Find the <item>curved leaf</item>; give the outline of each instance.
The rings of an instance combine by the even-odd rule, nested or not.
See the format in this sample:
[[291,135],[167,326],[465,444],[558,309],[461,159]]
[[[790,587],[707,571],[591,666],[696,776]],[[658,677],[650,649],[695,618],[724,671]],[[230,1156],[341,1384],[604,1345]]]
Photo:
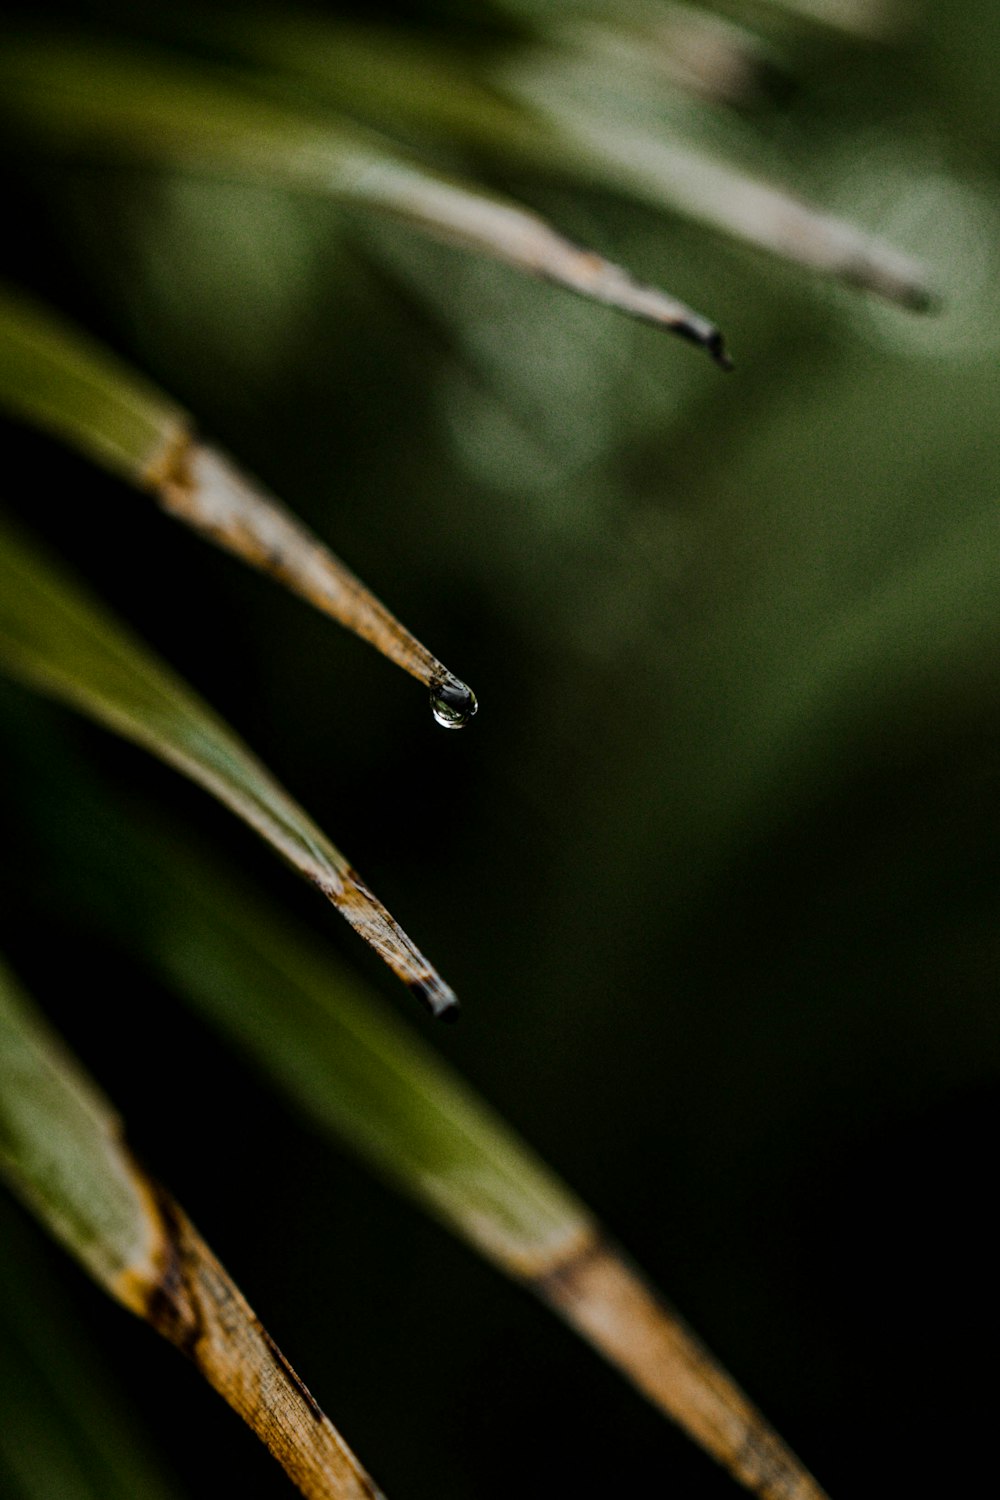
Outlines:
[[[163,864],[159,873],[152,847],[147,867],[163,894],[148,905],[158,915],[153,950],[166,978],[218,1028],[235,1040],[311,1119],[350,1147],[496,1266],[537,1295],[742,1483],[766,1500],[824,1500],[823,1491],[691,1331],[607,1235],[591,1214],[529,1147],[428,1048],[300,934],[287,930],[246,891],[221,876],[155,840]],[[183,905],[168,893],[184,890]]]
[[[49,816],[36,832],[75,900],[86,899],[89,917],[130,948],[210,1024],[232,1042],[325,1134],[340,1142],[494,1265],[540,1297],[654,1403],[753,1491],[776,1500],[820,1500],[822,1492],[729,1377],[604,1233],[592,1214],[502,1119],[435,1054],[311,939],[287,925],[246,886],[166,833],[98,795],[89,814],[104,826],[110,817],[121,823],[126,847],[107,853],[73,843],[67,820]],[[75,807],[91,789],[68,764],[65,778]]]
[[227,805],[328,898],[380,956],[436,1016],[454,1015],[457,999],[337,849],[225,724],[192,692],[103,609],[27,543],[0,522],[0,668],[80,710],[175,767]]
[[0,287],[0,405],[32,424],[48,430],[131,483],[154,494],[165,510],[220,546],[273,576],[429,687],[437,720],[452,728],[468,721],[477,710],[472,691],[431,654],[306,526],[222,454],[194,437],[194,422],[176,403],[94,340],[36,304]]
[[338,117],[273,101],[234,74],[218,75],[180,62],[85,47],[54,48],[9,42],[0,52],[0,108],[12,123],[52,143],[75,158],[128,157],[276,182],[387,214],[471,250],[485,254],[669,330],[706,349],[723,368],[730,366],[718,328],[677,300],[634,279],[626,270],[563,237],[537,214],[508,199],[432,169],[376,135]]
[[934,303],[922,265],[848,222],[815,208],[784,187],[739,168],[717,153],[632,120],[608,103],[594,101],[597,69],[589,62],[570,78],[558,58],[535,69],[518,70],[515,84],[575,156],[580,173],[633,194],[656,207],[668,205],[691,217],[757,247],[848,284],[872,292],[917,312],[928,310]]
[[239,1291],[177,1204],[138,1165],[125,1143],[121,1121],[0,964],[0,1167],[13,1189],[107,1292],[187,1354],[205,1377],[262,1440],[309,1500],[378,1500],[379,1491],[264,1330]]
[[519,45],[489,67],[413,35],[401,41],[397,31],[301,18],[256,15],[237,29],[216,21],[211,31],[239,54],[308,78],[332,101],[386,128],[404,129],[443,143],[468,141],[504,163],[514,162],[630,194],[658,208],[673,210],[775,254],[914,309],[924,309],[932,303],[924,269],[907,256],[860,229],[804,201],[784,185],[759,177],[714,149],[696,143],[683,120],[637,112],[634,79],[641,46],[623,64],[628,87],[616,94],[608,79],[615,74],[603,49],[565,45],[573,35],[567,26],[558,45]]

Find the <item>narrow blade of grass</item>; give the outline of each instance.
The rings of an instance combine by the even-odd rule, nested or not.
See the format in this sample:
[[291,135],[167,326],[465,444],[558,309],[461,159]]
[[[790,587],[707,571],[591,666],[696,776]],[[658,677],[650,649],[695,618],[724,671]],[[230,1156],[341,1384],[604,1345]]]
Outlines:
[[7,118],[79,159],[97,155],[139,158],[281,184],[331,197],[401,219],[426,232],[501,261],[671,331],[706,349],[721,367],[729,368],[721,334],[712,323],[664,292],[635,280],[627,271],[562,236],[539,215],[513,201],[427,167],[384,140],[336,117],[268,99],[237,75],[215,74],[179,62],[90,48],[64,48],[13,43],[0,52],[0,106]]
[[774,254],[919,311],[933,304],[924,269],[910,258],[862,230],[807,203],[783,185],[760,178],[718,152],[692,142],[679,122],[636,123],[633,94],[624,91],[615,104],[608,96],[608,58],[587,58],[587,47],[521,45],[492,65],[464,59],[414,36],[404,38],[372,28],[258,14],[237,30],[219,24],[213,28],[237,53],[310,79],[331,101],[387,128],[403,129],[444,143],[468,141],[503,162],[511,161],[627,193],[661,209],[672,210]]
[[746,1486],[768,1500],[819,1500],[823,1493],[722,1369],[603,1233],[593,1217],[532,1151],[431,1052],[306,941],[287,932],[246,894],[185,864],[183,881],[167,880],[188,898],[172,923],[161,927],[158,954],[172,982],[253,1056],[301,1106],[506,1273],[529,1287]]
[[260,1324],[240,1292],[174,1200],[140,1168],[125,1143],[121,1121],[0,965],[0,1167],[13,1189],[106,1291],[188,1355],[203,1375],[262,1440],[303,1494],[314,1500],[374,1500],[380,1493]]
[[[450,1068],[310,940],[282,923],[244,884],[232,881],[213,863],[193,856],[161,832],[143,834],[133,817],[128,823],[137,842],[125,890],[121,861],[105,868],[106,890],[94,897],[125,943],[143,934],[142,960],[154,959],[161,977],[256,1064],[305,1114],[506,1274],[532,1291],[750,1490],[770,1500],[820,1500],[823,1493],[731,1379],[606,1235],[577,1197]],[[94,893],[96,876],[89,856],[74,885]]]
[[632,125],[609,110],[568,94],[559,99],[544,80],[532,79],[527,86],[536,107],[545,112],[555,130],[579,155],[580,169],[602,182],[620,187],[656,206],[668,206],[754,246],[915,311],[927,311],[935,303],[923,268],[908,256],[841,219],[818,210],[783,187],[741,170],[715,154]]
[[0,286],[0,405],[25,421],[51,432],[134,485],[152,493],[167,512],[238,557],[273,576],[430,688],[433,704],[452,704],[455,724],[466,722],[476,711],[475,696],[285,507],[219,452],[196,438],[193,420],[166,395],[93,340],[44,308]]
[[389,966],[437,1016],[453,1016],[458,1004],[453,994],[332,843],[243,744],[203,702],[103,609],[27,543],[0,521],[0,669],[70,705],[156,755],[213,794],[266,840],[290,864],[317,887]]

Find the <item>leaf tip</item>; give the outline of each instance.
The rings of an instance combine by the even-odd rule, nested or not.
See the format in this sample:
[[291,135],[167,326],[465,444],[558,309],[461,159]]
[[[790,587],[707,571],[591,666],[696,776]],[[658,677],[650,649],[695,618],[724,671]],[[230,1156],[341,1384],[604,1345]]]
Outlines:
[[940,313],[943,309],[945,300],[937,290],[926,285],[915,284],[906,289],[902,299],[903,304],[908,310],[919,313],[932,315]]
[[734,369],[734,361],[726,348],[724,339],[720,331],[716,330],[705,340],[705,347],[716,365],[722,370],[728,373]]
[[726,346],[724,336],[718,328],[693,315],[689,318],[674,321],[668,325],[672,331],[689,342],[705,350],[716,365],[723,371],[730,372],[735,366]]
[[456,994],[436,975],[428,974],[410,982],[409,987],[411,991],[429,1010],[434,1018],[452,1024],[460,1018],[460,1004]]

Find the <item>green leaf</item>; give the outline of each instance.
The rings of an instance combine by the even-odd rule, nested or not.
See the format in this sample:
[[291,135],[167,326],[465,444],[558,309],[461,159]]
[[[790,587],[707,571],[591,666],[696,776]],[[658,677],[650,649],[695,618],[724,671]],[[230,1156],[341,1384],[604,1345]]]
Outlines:
[[[764,1496],[817,1500],[823,1494],[737,1387],[614,1245],[581,1202],[515,1133],[451,1069],[312,941],[284,923],[244,884],[132,814],[127,820],[129,847],[108,859],[71,852],[68,831],[48,834],[54,863],[73,858],[66,881],[92,905],[92,914],[229,1040],[235,1042],[304,1114],[501,1270],[537,1295],[744,1484]],[[104,827],[113,807],[103,801],[93,812]]]
[[5,965],[0,967],[0,1167],[35,1213],[98,1282],[110,1289],[118,1285],[132,1266],[154,1260],[154,1239],[145,1205],[136,1190],[132,1170],[122,1150],[120,1121],[17,988]]
[[203,1375],[262,1439],[303,1493],[312,1500],[374,1500],[379,1492],[270,1339],[236,1287],[175,1202],[143,1172],[125,1143],[121,1121],[0,964],[0,1171],[47,1228],[109,1294],[188,1354]]
[[[503,165],[516,164],[625,193],[661,209],[677,212],[789,260],[915,309],[925,309],[932,300],[921,265],[862,230],[803,201],[797,193],[730,160],[727,152],[699,142],[693,109],[678,110],[668,88],[660,86],[645,100],[636,80],[647,61],[649,46],[634,46],[624,59],[597,35],[564,24],[548,44],[519,44],[490,62],[464,57],[422,37],[371,27],[296,17],[257,15],[234,28],[216,20],[208,30],[238,54],[307,78],[332,102],[388,129],[401,130],[446,145],[468,141]],[[619,46],[629,39],[620,26],[610,37]]]
[[667,207],[779,257],[919,312],[932,308],[934,301],[922,265],[861,229],[806,202],[788,188],[733,164],[725,155],[699,144],[683,129],[664,129],[660,111],[628,108],[627,96],[599,90],[604,68],[601,57],[576,59],[571,66],[557,53],[512,67],[506,76],[509,85],[564,144],[568,160],[575,159],[579,175],[630,194],[656,207]]
[[535,1293],[744,1485],[770,1500],[822,1500],[822,1491],[721,1367],[607,1236],[591,1214],[526,1144],[433,1053],[303,935],[286,928],[246,890],[179,854],[158,869],[152,847],[147,868],[159,878],[146,918],[156,926],[151,948],[167,979],[223,1033],[237,1042],[314,1122],[351,1148],[492,1263]]
[[151,840],[141,856],[147,869],[141,924],[148,950],[177,992],[253,1056],[256,1062],[318,1124],[359,1153],[382,1174],[506,1270],[528,1276],[590,1232],[593,1222],[584,1207],[457,1075],[324,951],[285,925],[248,890],[165,838]]
[[228,806],[335,905],[396,974],[439,1016],[455,1012],[456,998],[332,843],[225,724],[195,694],[106,611],[69,580],[26,541],[0,522],[0,669],[70,705],[169,763]]
[[119,476],[136,482],[186,422],[180,407],[92,339],[0,284],[0,403],[18,417],[55,434]]
[[291,512],[218,451],[195,438],[193,419],[148,381],[85,334],[33,302],[0,286],[0,404],[22,419],[52,433],[138,487],[153,494],[167,512],[228,551],[269,574],[380,651],[430,689],[435,716],[448,727],[460,727],[476,713],[475,695],[406,629],[376,597]]
[[430,168],[381,137],[335,115],[275,101],[238,74],[213,72],[161,56],[94,48],[8,43],[0,52],[0,108],[22,137],[43,139],[76,159],[136,157],[177,167],[276,182],[386,214],[473,251],[483,253],[667,329],[705,348],[722,367],[730,365],[717,327],[659,289],[637,282],[626,270],[563,237],[541,217],[509,199]]

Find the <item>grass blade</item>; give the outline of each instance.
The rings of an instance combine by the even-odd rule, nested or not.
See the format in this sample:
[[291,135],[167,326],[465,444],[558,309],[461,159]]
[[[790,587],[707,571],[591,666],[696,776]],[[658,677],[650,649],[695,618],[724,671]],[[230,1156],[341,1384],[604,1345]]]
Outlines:
[[430,689],[436,717],[452,728],[468,721],[477,709],[472,691],[431,654],[352,573],[291,512],[220,453],[195,437],[193,420],[171,399],[93,340],[40,306],[0,287],[0,404],[24,420],[51,432],[134,485],[152,493],[167,512],[249,564],[271,574],[324,613],[372,645]]
[[182,63],[96,49],[8,44],[0,55],[0,104],[9,120],[77,157],[132,157],[261,180],[321,194],[406,221],[417,228],[665,328],[706,349],[719,366],[729,368],[720,332],[713,324],[664,292],[635,280],[626,270],[565,238],[538,215],[515,202],[429,168],[377,136],[343,120],[263,97],[237,75],[212,73]]
[[615,184],[657,206],[669,205],[688,216],[783,258],[916,311],[926,311],[934,305],[923,268],[916,261],[847,222],[818,210],[782,187],[741,170],[714,153],[663,136],[623,120],[612,110],[594,106],[585,86],[577,97],[569,90],[560,98],[550,82],[557,68],[524,81],[533,104],[546,113],[556,131],[579,155],[580,167],[599,181]]
[[360,991],[306,940],[285,931],[245,893],[185,862],[183,880],[165,882],[188,898],[161,932],[160,959],[171,982],[243,1048],[298,1104],[504,1272],[536,1294],[746,1487],[767,1500],[824,1500],[822,1491],[721,1367],[609,1239],[581,1203],[490,1108],[372,997]]
[[923,268],[907,256],[852,225],[809,204],[782,185],[755,176],[716,151],[694,143],[683,119],[665,125],[662,112],[636,119],[635,62],[624,70],[625,86],[616,92],[608,85],[622,72],[620,59],[602,52],[594,57],[582,31],[577,45],[520,46],[491,68],[465,59],[420,38],[347,23],[256,15],[237,31],[220,24],[213,29],[239,54],[310,79],[331,101],[387,128],[404,129],[444,143],[469,142],[497,157],[630,194],[658,208],[673,210],[752,245],[915,310],[925,309],[933,303]]
[[[309,939],[285,925],[246,888],[160,831],[147,832],[131,817],[132,856],[95,866],[92,852],[66,874],[76,892],[85,891],[120,941],[143,944],[139,959],[156,963],[159,976],[256,1064],[322,1131],[348,1146],[380,1174],[506,1274],[537,1295],[749,1489],[771,1500],[821,1500],[822,1492],[735,1384],[608,1238],[582,1203],[450,1068]],[[101,821],[111,814],[102,801]]]
[[121,1122],[87,1076],[65,1052],[4,967],[0,966],[0,1167],[13,1188],[52,1233],[106,1291],[187,1354],[208,1381],[259,1436],[303,1494],[314,1500],[376,1500],[378,1490],[266,1333],[233,1282],[175,1202],[139,1166],[125,1144]]
[[189,689],[106,612],[19,537],[0,523],[0,668],[72,706],[153,753],[217,797],[323,893],[399,977],[438,1017],[455,1015],[456,997],[330,841],[225,724]]

